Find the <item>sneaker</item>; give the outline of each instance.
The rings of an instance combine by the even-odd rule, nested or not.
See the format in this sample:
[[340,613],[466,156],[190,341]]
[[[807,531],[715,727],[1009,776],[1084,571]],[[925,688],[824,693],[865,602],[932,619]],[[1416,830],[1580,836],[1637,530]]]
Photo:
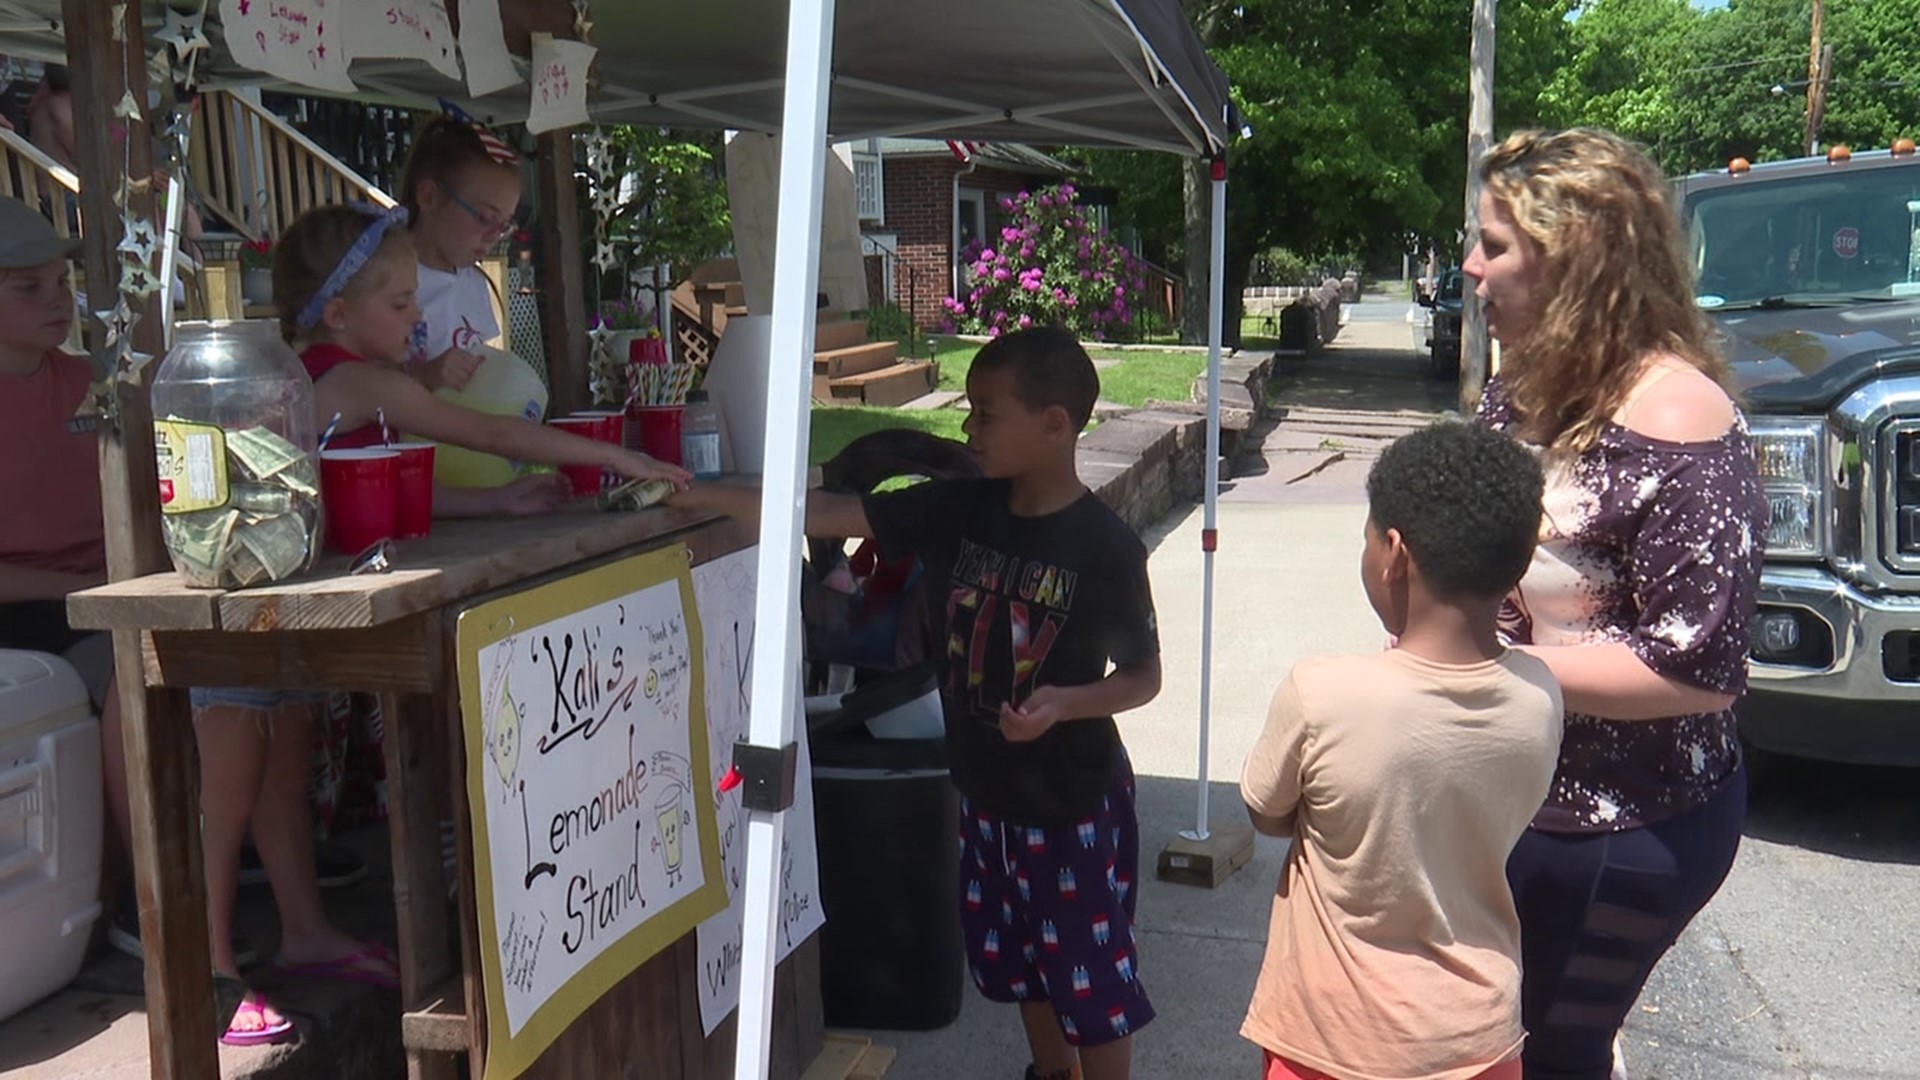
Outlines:
[[[366,862],[351,851],[339,846],[330,844],[317,844],[315,856],[317,883],[320,888],[338,888],[356,884],[367,876],[368,870]],[[269,879],[256,850],[249,844],[242,848],[238,883],[243,886],[260,886],[269,884]]]
[[[121,904],[118,915],[109,926],[107,934],[109,944],[118,951],[136,960],[144,962],[144,952],[141,940],[137,908],[132,902]],[[241,968],[252,967],[258,960],[258,954],[243,935],[235,934],[234,941],[235,964]]]

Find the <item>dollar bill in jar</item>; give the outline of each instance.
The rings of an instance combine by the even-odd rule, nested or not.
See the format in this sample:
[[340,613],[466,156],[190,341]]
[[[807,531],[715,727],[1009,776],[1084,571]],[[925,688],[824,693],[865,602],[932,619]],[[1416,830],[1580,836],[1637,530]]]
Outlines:
[[312,455],[271,430],[258,426],[232,430],[170,417],[155,424],[164,535],[176,569],[192,587],[239,588],[285,580],[309,569],[317,553],[321,519],[317,471]]

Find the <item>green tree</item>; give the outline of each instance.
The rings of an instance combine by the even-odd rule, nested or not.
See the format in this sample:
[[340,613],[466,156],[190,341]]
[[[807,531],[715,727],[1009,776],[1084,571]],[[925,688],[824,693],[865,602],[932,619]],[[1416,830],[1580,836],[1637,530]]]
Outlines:
[[721,133],[618,126],[609,129],[611,150],[622,196],[612,216],[611,234],[637,264],[667,264],[675,281],[682,279],[695,265],[725,253],[733,243],[723,166],[724,145]]
[[[1431,238],[1451,249],[1463,216],[1470,0],[1186,0],[1187,13],[1231,83],[1235,101],[1254,134],[1230,149],[1225,321],[1230,338],[1238,324],[1239,295],[1257,253],[1283,246],[1316,261],[1347,251],[1369,261],[1400,255],[1411,238]],[[1139,228],[1143,256],[1168,266],[1185,265],[1190,290],[1183,339],[1202,340],[1210,200],[1206,162],[1102,154],[1086,157],[1089,183],[1116,186],[1122,191],[1121,222]],[[1568,34],[1567,12],[1574,0],[1506,0],[1501,4],[1497,109],[1503,128],[1537,121],[1540,93],[1557,70]]]
[[[1647,144],[1670,174],[1720,167],[1736,155],[1763,162],[1804,154],[1812,0],[1734,0],[1724,9],[1699,11],[1683,0],[1586,0],[1571,23],[1572,54],[1547,85],[1541,106],[1553,123],[1604,126]],[[1828,0],[1823,38],[1834,47],[1834,69],[1821,142],[1883,147],[1920,124],[1920,0]]]

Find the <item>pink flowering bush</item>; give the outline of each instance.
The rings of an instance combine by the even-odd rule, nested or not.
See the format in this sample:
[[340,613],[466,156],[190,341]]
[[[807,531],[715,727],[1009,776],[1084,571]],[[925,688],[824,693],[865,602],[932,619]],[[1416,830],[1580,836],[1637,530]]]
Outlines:
[[1087,219],[1083,209],[1074,204],[1074,187],[1063,183],[1057,187],[1001,199],[1000,207],[1010,220],[990,242],[972,244],[961,256],[967,268],[968,290],[964,296],[944,298],[944,331],[989,335],[1037,325],[1060,325],[1089,340],[1136,341],[1140,332],[1134,305],[1145,297],[1145,266],[1126,249]]

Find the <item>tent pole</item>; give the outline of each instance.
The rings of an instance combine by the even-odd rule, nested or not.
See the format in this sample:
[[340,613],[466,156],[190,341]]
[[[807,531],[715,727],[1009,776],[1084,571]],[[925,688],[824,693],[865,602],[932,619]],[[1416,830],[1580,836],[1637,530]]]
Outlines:
[[[770,339],[772,351],[766,415],[755,619],[760,645],[754,649],[748,742],[756,747],[785,749],[793,744],[799,697],[796,682],[801,660],[797,618],[804,519],[818,272],[818,241],[821,228],[834,0],[792,0],[789,14]],[[770,1062],[780,859],[785,838],[786,811],[751,811],[747,831],[741,995],[734,1076],[766,1077]]]
[[1226,159],[1222,151],[1211,162],[1211,201],[1208,336],[1208,387],[1202,547],[1203,560],[1202,622],[1196,824],[1188,839],[1205,841],[1209,836],[1209,749],[1214,603],[1215,554],[1217,547],[1217,505],[1219,490],[1221,426],[1221,359],[1223,343],[1226,183]]

